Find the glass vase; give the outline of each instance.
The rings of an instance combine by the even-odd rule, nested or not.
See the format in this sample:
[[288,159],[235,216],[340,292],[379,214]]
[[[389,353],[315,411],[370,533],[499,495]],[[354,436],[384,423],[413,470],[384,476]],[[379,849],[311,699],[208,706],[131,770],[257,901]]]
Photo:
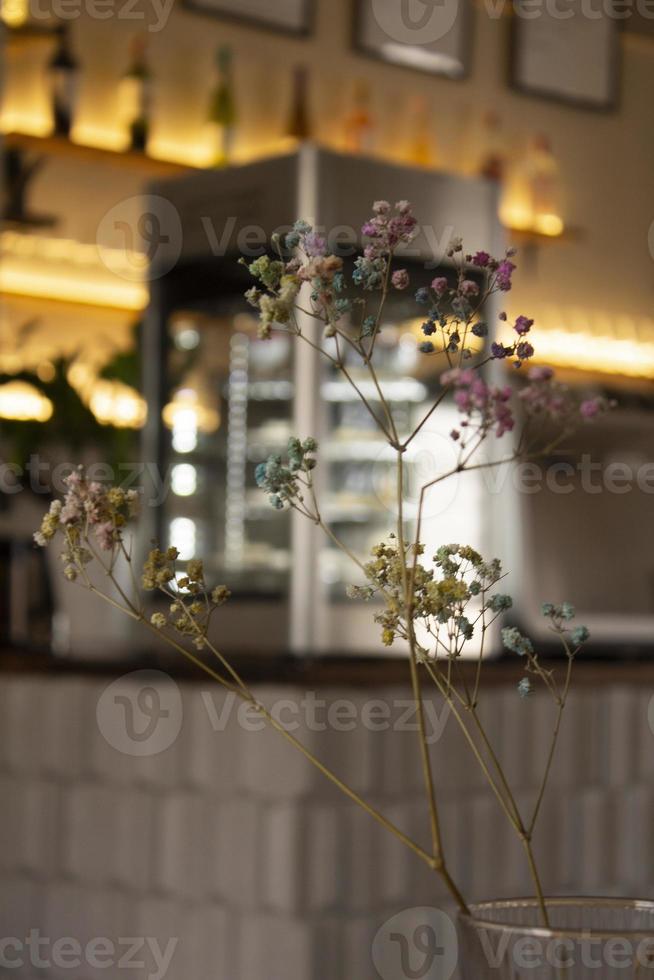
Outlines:
[[546,900],[550,927],[544,929],[538,903],[532,899],[489,902],[470,906],[470,914],[459,914],[459,954],[462,980],[594,980],[654,980],[654,902],[611,898],[562,898]]

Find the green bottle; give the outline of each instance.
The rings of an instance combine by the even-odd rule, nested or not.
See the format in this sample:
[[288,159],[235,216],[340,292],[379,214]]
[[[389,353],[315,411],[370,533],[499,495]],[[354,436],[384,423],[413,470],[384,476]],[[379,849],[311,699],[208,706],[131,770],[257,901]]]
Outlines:
[[79,70],[79,64],[72,51],[70,43],[69,28],[67,24],[61,24],[55,29],[56,43],[55,50],[47,65],[47,69],[50,80],[54,133],[59,136],[69,137],[72,126],[77,101]]
[[129,67],[123,76],[122,87],[130,136],[130,149],[137,152],[146,152],[150,127],[152,76],[147,61],[146,39],[140,36],[133,39],[131,50],[131,58]]
[[213,132],[215,150],[214,159],[214,166],[226,166],[232,159],[237,117],[233,80],[233,60],[231,48],[223,46],[218,50],[216,59],[217,77],[210,101],[208,116],[208,122]]

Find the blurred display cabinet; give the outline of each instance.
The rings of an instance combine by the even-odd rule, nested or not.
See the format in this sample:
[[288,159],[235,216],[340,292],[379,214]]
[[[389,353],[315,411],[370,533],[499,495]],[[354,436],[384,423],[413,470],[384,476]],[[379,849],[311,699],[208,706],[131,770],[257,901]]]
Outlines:
[[[284,453],[290,435],[314,436],[321,442],[316,477],[322,517],[362,560],[395,525],[393,454],[381,441],[367,412],[346,380],[311,346],[276,332],[268,342],[257,338],[257,322],[242,295],[252,283],[238,256],[254,256],[269,246],[272,234],[302,216],[352,246],[348,264],[360,246],[359,231],[375,199],[410,199],[424,225],[406,260],[412,275],[412,290],[390,297],[375,355],[377,371],[401,429],[415,426],[425,413],[439,384],[433,361],[418,354],[422,317],[413,297],[416,288],[433,280],[451,233],[462,235],[467,249],[502,248],[495,189],[490,183],[412,170],[306,147],[294,154],[246,166],[185,177],[153,186],[147,207],[161,234],[152,265],[151,298],[146,330],[149,416],[145,451],[167,477],[163,505],[151,509],[152,532],[162,543],[175,545],[183,557],[203,557],[211,581],[227,583],[235,596],[218,618],[225,643],[255,652],[275,649],[299,652],[379,652],[380,644],[370,605],[346,599],[345,586],[360,581],[358,567],[319,530],[299,514],[275,511],[254,481],[255,466],[273,453]],[[460,538],[484,548],[480,481],[469,473],[462,484],[431,496],[424,528],[427,547]],[[412,445],[407,460],[406,518],[410,525],[421,484],[447,465],[454,452],[449,436],[457,412],[445,404]],[[365,369],[354,361],[348,365],[354,379],[373,406],[378,397]]]

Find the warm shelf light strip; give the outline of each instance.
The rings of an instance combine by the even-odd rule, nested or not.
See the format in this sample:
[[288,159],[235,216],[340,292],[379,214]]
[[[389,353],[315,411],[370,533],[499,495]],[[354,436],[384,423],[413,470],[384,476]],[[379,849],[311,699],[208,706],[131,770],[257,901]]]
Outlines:
[[[622,339],[610,336],[599,336],[590,332],[571,332],[561,329],[543,329],[538,332],[537,341],[537,351],[538,359],[554,365],[590,371],[621,375],[629,377],[654,378],[654,342],[647,342],[636,339]],[[654,324],[651,334],[654,338]]]
[[94,268],[104,274],[109,270],[119,276],[123,273],[129,280],[145,279],[148,264],[146,256],[133,250],[108,248],[91,243],[85,243],[70,239],[47,237],[10,231],[5,231],[0,236],[0,251],[5,255],[10,255],[20,259],[37,259],[52,262],[60,261],[86,268]]
[[136,311],[144,309],[148,301],[148,292],[146,287],[139,283],[101,280],[90,277],[79,277],[14,266],[4,265],[0,270],[0,293],[43,299],[47,299],[106,308]]

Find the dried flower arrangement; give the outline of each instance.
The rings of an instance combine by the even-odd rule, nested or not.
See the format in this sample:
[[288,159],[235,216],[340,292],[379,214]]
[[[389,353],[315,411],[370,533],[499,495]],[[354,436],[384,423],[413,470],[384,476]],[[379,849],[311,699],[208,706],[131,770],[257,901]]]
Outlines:
[[[379,603],[374,614],[385,646],[403,640],[417,710],[420,752],[431,831],[431,847],[422,847],[348,786],[268,712],[228,658],[209,637],[209,622],[230,595],[226,586],[206,583],[201,560],[190,560],[181,569],[176,549],[151,550],[140,577],[134,572],[131,541],[124,528],[139,506],[137,493],[88,481],[82,468],[68,476],[66,499],[54,501],[34,538],[40,546],[63,538],[62,560],[66,577],[137,620],[221,685],[255,708],[267,722],[309,759],[340,790],[401,841],[442,878],[459,909],[468,909],[447,861],[440,829],[438,797],[425,734],[422,685],[432,683],[452,712],[501,809],[524,847],[543,924],[549,925],[547,905],[531,845],[552,764],[576,655],[590,634],[584,626],[573,626],[574,608],[568,603],[543,605],[543,613],[565,650],[563,678],[543,666],[530,640],[512,625],[502,629],[503,646],[521,659],[524,675],[517,686],[520,696],[529,696],[535,682],[544,686],[553,704],[551,745],[535,807],[529,815],[522,813],[479,713],[485,637],[494,622],[512,608],[512,598],[498,589],[504,576],[499,560],[485,560],[475,549],[461,544],[444,545],[428,556],[420,538],[425,502],[431,487],[450,476],[483,467],[495,467],[551,451],[569,431],[612,407],[603,398],[580,399],[576,392],[558,382],[549,367],[528,365],[535,351],[528,337],[534,322],[523,314],[513,322],[511,343],[494,342],[486,349],[489,330],[482,313],[491,295],[509,292],[515,267],[511,249],[499,260],[484,252],[465,254],[460,240],[452,240],[447,255],[451,271],[416,291],[416,302],[425,309],[421,354],[441,362],[440,392],[411,433],[401,431],[375,367],[375,350],[389,293],[410,288],[409,272],[393,266],[397,252],[417,235],[417,223],[410,204],[379,201],[361,231],[366,243],[347,285],[342,259],[328,252],[325,238],[302,220],[284,238],[274,237],[275,255],[258,258],[247,266],[258,283],[246,295],[258,312],[262,339],[279,329],[316,349],[350,383],[394,454],[397,485],[397,522],[388,539],[377,544],[368,558],[356,556],[323,519],[314,479],[319,447],[313,438],[290,439],[285,459],[276,454],[258,466],[255,479],[276,509],[292,508],[323,529],[333,543],[351,557],[366,583],[350,588],[350,595]],[[421,486],[414,532],[409,535],[404,510],[407,449],[445,399],[452,396],[461,420],[450,436],[458,451],[458,465]],[[486,366],[495,361],[514,362],[523,384],[497,386],[487,381]],[[522,427],[506,454],[495,460],[479,459],[480,446],[517,429]],[[358,359],[377,393],[374,400],[366,398],[349,368],[345,353]],[[479,651],[472,683],[459,670],[461,654],[474,636]],[[157,589],[166,597],[168,612],[147,613],[144,593]],[[90,563],[97,563],[106,571],[107,591],[98,588],[89,574]],[[114,571],[122,561],[131,569],[131,594],[121,586]],[[557,437],[545,439],[539,419],[557,427]],[[306,330],[307,316],[318,324],[315,331]],[[471,270],[485,281],[482,287],[471,277]]]

